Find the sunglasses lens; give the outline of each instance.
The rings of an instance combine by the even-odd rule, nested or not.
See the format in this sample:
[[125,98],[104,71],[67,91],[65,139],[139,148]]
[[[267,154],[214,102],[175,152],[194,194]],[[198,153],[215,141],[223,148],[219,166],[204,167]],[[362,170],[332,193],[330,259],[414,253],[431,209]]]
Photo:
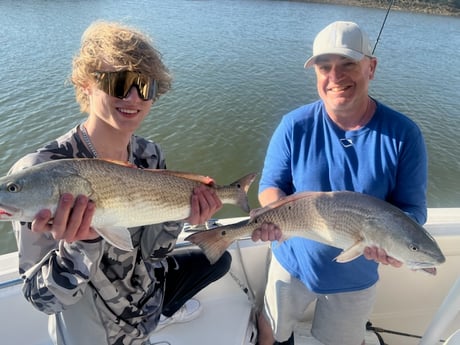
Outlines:
[[150,78],[135,72],[127,71],[121,71],[119,72],[97,72],[96,75],[99,89],[100,89],[111,96],[116,97],[121,99],[126,98],[129,92],[133,86],[136,86],[140,97],[145,101],[153,99],[156,94],[156,88],[157,84],[155,80],[151,80]]
[[149,100],[153,99],[156,94],[156,87],[157,85],[156,80],[151,81],[151,79],[147,77],[140,75],[139,76],[137,82],[136,80],[136,84],[140,97],[144,100]]

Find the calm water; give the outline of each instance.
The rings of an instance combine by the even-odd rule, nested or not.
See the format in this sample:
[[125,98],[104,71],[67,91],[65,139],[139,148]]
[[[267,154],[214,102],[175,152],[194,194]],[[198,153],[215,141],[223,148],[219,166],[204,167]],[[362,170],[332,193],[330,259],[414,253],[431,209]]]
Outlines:
[[[178,0],[106,1],[15,1],[1,0],[0,5],[1,20],[0,31],[0,113],[2,121],[0,128],[0,175],[4,175],[17,158],[49,141],[84,119],[74,100],[73,89],[66,81],[70,73],[72,56],[78,48],[81,33],[95,19],[120,20],[138,27],[150,33],[174,76],[173,91],[159,99],[139,133],[160,143],[167,154],[169,168],[211,175],[220,183],[228,183],[249,172],[261,170],[266,147],[272,132],[283,114],[294,108],[317,98],[314,73],[303,69],[303,63],[310,53],[313,38],[321,28],[335,20],[353,20],[365,27],[372,39],[376,39],[385,14],[384,10],[284,1],[252,1],[248,0],[194,1]],[[460,43],[460,19],[454,18],[391,11],[376,50],[379,62],[376,78],[372,84],[371,94],[381,101],[407,114],[420,125],[425,135],[429,152],[429,207],[460,207],[460,186],[457,180],[460,175],[460,147],[456,136],[460,129],[459,117],[460,101],[458,90],[460,75],[457,62]],[[17,249],[9,223],[0,223],[0,254]],[[239,210],[227,207],[218,216],[242,216]],[[251,206],[257,206],[256,186],[250,190]]]

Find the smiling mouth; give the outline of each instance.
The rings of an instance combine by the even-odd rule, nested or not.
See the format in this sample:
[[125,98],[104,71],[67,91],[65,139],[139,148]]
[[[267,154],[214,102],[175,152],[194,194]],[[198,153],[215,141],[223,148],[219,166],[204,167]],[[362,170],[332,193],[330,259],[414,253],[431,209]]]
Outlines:
[[346,90],[350,88],[352,86],[342,86],[340,87],[333,87],[328,89],[329,91],[336,92],[341,92]]
[[118,108],[118,110],[122,113],[129,115],[134,115],[138,113],[138,110],[129,109],[123,108]]

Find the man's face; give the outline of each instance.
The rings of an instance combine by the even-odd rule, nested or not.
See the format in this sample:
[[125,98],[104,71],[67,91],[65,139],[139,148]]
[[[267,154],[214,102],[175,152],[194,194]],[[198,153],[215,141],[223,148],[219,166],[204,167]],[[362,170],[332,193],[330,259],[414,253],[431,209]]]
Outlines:
[[317,78],[317,89],[320,97],[326,105],[328,112],[342,113],[346,112],[350,112],[350,116],[363,102],[367,102],[369,81],[373,79],[377,62],[375,58],[364,57],[363,59],[358,61],[338,55],[331,54],[321,56],[316,59],[315,66],[315,70]]

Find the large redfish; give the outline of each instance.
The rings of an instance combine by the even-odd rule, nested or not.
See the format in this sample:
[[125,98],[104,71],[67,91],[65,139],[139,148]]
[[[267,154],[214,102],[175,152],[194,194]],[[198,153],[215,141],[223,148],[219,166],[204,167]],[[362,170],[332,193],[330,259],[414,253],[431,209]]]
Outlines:
[[131,165],[97,159],[61,159],[42,163],[13,174],[0,178],[0,221],[32,221],[40,209],[50,209],[54,215],[60,196],[64,193],[87,195],[96,205],[92,226],[101,236],[118,248],[126,250],[132,249],[130,234],[126,228],[170,221],[184,220],[190,213],[190,201],[193,189],[201,184],[214,188],[217,195],[223,203],[239,205],[245,212],[249,212],[247,190],[257,174],[250,174],[227,186],[217,186],[211,178],[190,173],[165,170],[156,170],[140,169]]
[[436,273],[435,266],[444,262],[445,258],[435,240],[426,230],[398,208],[384,201],[371,196],[355,192],[342,191],[338,192],[303,192],[285,197],[265,207],[252,211],[249,219],[233,224],[195,233],[185,239],[200,246],[211,262],[215,262],[232,242],[238,238],[247,237],[264,222],[270,222],[278,225],[281,229],[284,237],[298,236],[303,237],[343,249],[342,253],[335,259],[339,262],[348,262],[361,255],[366,246],[376,246],[382,248],[391,256],[403,262],[412,269],[423,269],[430,273]]

